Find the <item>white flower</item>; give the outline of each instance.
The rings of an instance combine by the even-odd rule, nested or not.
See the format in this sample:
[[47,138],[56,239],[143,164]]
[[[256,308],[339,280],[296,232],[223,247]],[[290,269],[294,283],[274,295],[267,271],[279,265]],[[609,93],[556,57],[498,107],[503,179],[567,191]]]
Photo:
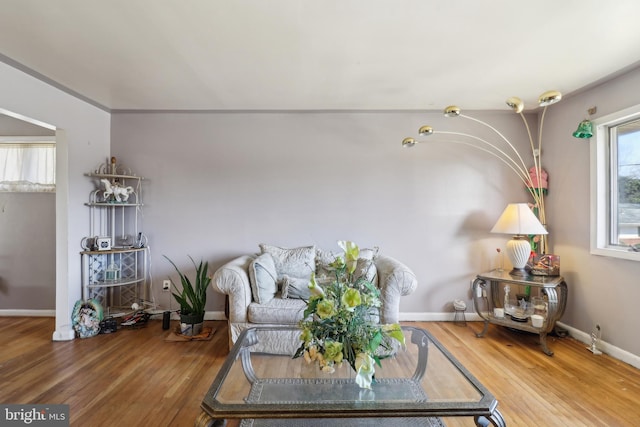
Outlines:
[[315,275],[315,272],[312,272],[311,275],[310,281],[308,286],[312,294],[318,296],[325,296],[324,290],[317,283]]
[[371,385],[375,371],[374,362],[373,358],[369,354],[363,353],[359,353],[356,357],[355,365],[357,372],[356,378],[355,379],[357,384],[362,388],[367,389],[371,389]]

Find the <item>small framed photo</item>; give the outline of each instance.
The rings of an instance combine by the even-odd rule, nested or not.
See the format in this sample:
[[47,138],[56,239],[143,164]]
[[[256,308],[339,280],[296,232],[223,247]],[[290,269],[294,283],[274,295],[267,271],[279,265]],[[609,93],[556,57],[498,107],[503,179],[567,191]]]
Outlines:
[[98,237],[96,240],[96,244],[98,251],[104,251],[111,250],[112,246],[112,242],[110,237]]

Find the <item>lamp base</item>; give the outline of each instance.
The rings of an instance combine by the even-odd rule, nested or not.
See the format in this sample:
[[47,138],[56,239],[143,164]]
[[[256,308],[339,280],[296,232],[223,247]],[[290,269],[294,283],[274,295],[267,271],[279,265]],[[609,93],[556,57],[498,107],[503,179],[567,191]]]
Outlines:
[[528,274],[525,268],[531,253],[531,247],[528,239],[524,236],[520,235],[516,235],[511,240],[507,242],[506,253],[514,269],[510,273],[511,275],[520,276],[527,276]]
[[510,275],[515,276],[525,277],[530,275],[528,271],[524,268],[513,268],[509,273]]

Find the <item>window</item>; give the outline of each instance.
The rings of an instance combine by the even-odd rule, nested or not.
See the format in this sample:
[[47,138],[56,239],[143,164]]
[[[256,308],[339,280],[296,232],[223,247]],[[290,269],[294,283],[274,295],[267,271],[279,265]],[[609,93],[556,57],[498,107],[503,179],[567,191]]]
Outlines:
[[592,140],[591,160],[592,182],[592,214],[591,253],[595,254],[635,260],[640,260],[640,105],[602,118],[594,122],[596,126],[596,136]]
[[55,169],[56,161],[55,142],[45,140],[48,138],[21,138],[11,137],[0,140],[0,191],[17,192],[55,192]]

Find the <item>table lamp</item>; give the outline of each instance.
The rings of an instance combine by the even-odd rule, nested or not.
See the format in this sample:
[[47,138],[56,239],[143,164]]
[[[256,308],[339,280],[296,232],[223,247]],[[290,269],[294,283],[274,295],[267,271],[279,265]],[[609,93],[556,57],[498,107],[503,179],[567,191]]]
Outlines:
[[527,236],[530,235],[542,235],[548,233],[529,207],[527,203],[514,203],[508,205],[503,212],[490,232],[494,233],[511,234],[514,236],[511,240],[507,242],[506,253],[513,266],[513,270],[508,274],[522,276],[526,276],[527,274],[525,267],[531,252],[531,246]]

